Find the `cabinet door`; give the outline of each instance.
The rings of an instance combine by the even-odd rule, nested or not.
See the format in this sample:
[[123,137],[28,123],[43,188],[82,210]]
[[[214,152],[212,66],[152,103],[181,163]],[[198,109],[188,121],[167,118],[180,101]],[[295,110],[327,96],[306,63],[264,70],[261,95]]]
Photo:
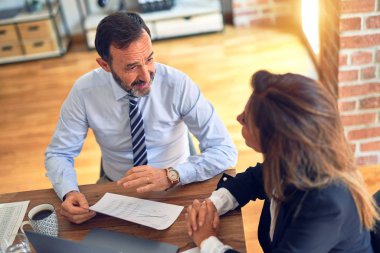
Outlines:
[[22,55],[22,50],[18,40],[18,38],[16,30],[15,25],[11,24],[12,25],[4,25],[0,26],[0,58],[18,56]]
[[18,27],[20,31],[21,36],[24,41],[26,40],[35,39],[47,39],[54,38],[54,32],[52,28],[52,25],[50,20],[40,20],[42,21],[27,22],[18,24]]
[[18,40],[16,30],[14,25],[4,25],[0,26],[0,42],[12,41],[16,41]]
[[19,56],[22,55],[22,51],[20,45],[17,41],[12,41],[14,42],[0,42],[0,58],[7,57]]
[[155,24],[155,28],[156,34],[158,39],[165,38],[188,35],[202,33],[219,31],[223,30],[224,25],[223,20],[222,14],[218,12],[219,13],[214,13],[198,15],[191,16],[187,17],[156,21]]
[[57,50],[57,46],[55,42],[49,39],[43,40],[44,39],[41,39],[37,40],[30,40],[24,41],[24,46],[26,54],[30,55],[31,54],[35,54],[40,53],[49,52]]

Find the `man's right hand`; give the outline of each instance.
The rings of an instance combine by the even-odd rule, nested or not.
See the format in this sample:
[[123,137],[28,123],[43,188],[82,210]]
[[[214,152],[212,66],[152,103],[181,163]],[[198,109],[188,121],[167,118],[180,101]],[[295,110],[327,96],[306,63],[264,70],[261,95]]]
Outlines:
[[84,222],[90,219],[96,215],[96,212],[89,210],[89,206],[87,201],[85,197],[82,193],[74,191],[70,192],[65,195],[65,199],[62,204],[60,214],[66,218],[68,220],[73,223],[79,224]]

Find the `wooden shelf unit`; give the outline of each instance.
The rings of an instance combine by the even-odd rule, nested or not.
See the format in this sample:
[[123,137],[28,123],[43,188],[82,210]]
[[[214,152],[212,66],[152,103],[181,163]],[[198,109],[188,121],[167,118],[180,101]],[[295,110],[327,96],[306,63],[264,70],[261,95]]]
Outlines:
[[43,9],[37,12],[31,13],[23,11],[14,17],[5,19],[0,19],[0,64],[12,63],[40,59],[61,56],[65,54],[68,48],[70,41],[70,34],[63,14],[61,5],[59,1],[45,0]]
[[[145,13],[139,13],[144,20],[151,31],[151,36],[152,40],[158,40],[207,33],[224,31],[224,22],[221,3],[221,0],[175,0],[172,9]],[[108,13],[92,12],[90,2],[87,0],[82,4],[77,2],[82,22],[82,27],[87,43],[88,49],[93,49],[97,25]]]

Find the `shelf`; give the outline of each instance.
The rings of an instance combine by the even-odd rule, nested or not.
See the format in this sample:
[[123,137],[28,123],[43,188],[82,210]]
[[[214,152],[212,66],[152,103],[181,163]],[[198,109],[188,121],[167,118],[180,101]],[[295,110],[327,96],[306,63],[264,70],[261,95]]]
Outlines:
[[57,50],[41,53],[22,55],[0,58],[0,64],[11,63],[26,61],[42,59],[47,58],[56,57],[64,55],[67,51],[68,46],[70,42],[71,41],[67,38],[62,38],[62,43],[66,46],[63,46],[61,50]]
[[32,13],[25,11],[20,12],[19,14],[12,18],[4,19],[0,19],[0,25],[12,24],[16,23],[27,22],[44,19],[48,19],[52,16],[57,15],[59,9],[59,5],[56,3],[51,3],[52,11],[53,12],[49,13],[49,10],[47,5],[45,4],[42,10],[34,13]]
[[24,10],[14,17],[5,19],[0,19],[1,32],[0,37],[0,64],[13,63],[61,56],[65,54],[68,48],[70,41],[70,35],[67,27],[59,0],[45,0],[43,8],[41,11],[31,13]]
[[[151,31],[151,36],[152,40],[164,39],[178,37],[221,31],[224,29],[224,22],[220,0],[177,0],[171,9],[153,12],[139,14],[144,20]],[[94,42],[97,26],[102,19],[108,15],[96,13],[94,14],[83,15],[83,22],[82,24],[87,42],[88,48],[94,48]]]
[[221,7],[218,1],[179,1],[172,9],[168,10],[160,11],[149,13],[140,13],[141,17],[147,22],[163,20],[170,19],[188,17],[192,16],[208,14],[217,12],[221,12]]
[[[218,1],[183,1],[178,1],[178,3],[169,10],[160,11],[147,13],[138,13],[143,18],[145,22],[152,22],[170,19],[181,18],[208,14],[217,12],[221,12],[221,7]],[[86,17],[84,23],[84,27],[86,30],[95,29],[100,21],[108,14],[98,14],[91,14]]]

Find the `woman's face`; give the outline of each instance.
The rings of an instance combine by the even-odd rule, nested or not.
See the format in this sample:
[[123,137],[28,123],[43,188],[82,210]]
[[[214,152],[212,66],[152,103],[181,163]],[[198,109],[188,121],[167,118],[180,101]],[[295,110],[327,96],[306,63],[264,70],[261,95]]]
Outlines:
[[248,108],[248,103],[247,103],[243,112],[237,116],[237,120],[242,126],[242,135],[245,140],[246,145],[252,148],[253,149],[257,152],[261,152],[259,136],[259,129],[254,125],[253,124],[252,120],[249,120],[248,115],[249,115]]

